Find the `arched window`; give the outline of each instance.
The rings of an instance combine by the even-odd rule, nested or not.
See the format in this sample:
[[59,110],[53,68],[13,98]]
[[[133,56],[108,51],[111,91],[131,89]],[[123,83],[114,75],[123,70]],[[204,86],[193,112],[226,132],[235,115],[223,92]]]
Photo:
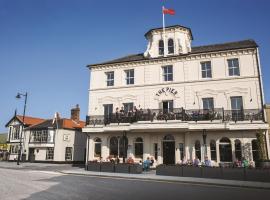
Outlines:
[[127,137],[120,137],[119,144],[119,157],[127,157],[128,142],[128,141]]
[[211,159],[212,160],[216,161],[217,160],[216,151],[216,142],[213,140],[211,140],[210,145]]
[[258,150],[258,144],[256,139],[255,139],[253,140],[252,141],[252,149],[253,161],[257,161],[259,159]]
[[100,138],[96,138],[94,141],[95,145],[94,154],[95,157],[101,157],[101,142],[102,142]]
[[220,141],[219,147],[220,155],[220,161],[223,162],[232,162],[232,152],[231,143],[229,139],[225,137],[223,137]]
[[110,155],[115,157],[118,156],[118,141],[117,137],[111,137],[110,140]]
[[167,136],[164,136],[163,140],[166,141],[174,141],[174,136],[170,135],[165,135]]
[[164,44],[163,40],[160,40],[159,43],[159,55],[164,55]]
[[139,137],[137,138],[136,138],[134,146],[135,146],[135,157],[138,158],[143,158],[143,139]]
[[168,52],[169,54],[173,54],[174,52],[174,43],[173,39],[169,39],[168,42]]
[[200,141],[197,140],[195,143],[195,154],[201,161],[201,148]]
[[235,142],[235,158],[239,160],[242,160],[242,154],[241,141],[238,139],[236,139]]

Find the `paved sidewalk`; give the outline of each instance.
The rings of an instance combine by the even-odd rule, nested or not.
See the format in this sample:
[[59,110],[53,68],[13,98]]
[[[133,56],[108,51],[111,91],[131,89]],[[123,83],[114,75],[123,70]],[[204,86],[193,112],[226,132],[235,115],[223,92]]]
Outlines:
[[141,174],[136,174],[114,173],[100,172],[86,171],[84,168],[74,167],[70,164],[62,164],[40,163],[22,163],[19,165],[16,164],[16,162],[0,162],[0,170],[2,168],[18,170],[24,170],[47,171],[52,171],[64,174],[75,175],[86,176],[107,177],[114,178],[133,179],[145,181],[156,181],[171,182],[175,182],[193,184],[198,184],[222,186],[237,187],[255,188],[264,189],[270,189],[270,183],[261,182],[229,180],[217,179],[194,178],[192,177],[184,177],[164,176],[156,175],[154,169],[153,171],[145,172]]
[[37,163],[21,162],[20,165],[17,165],[17,162],[14,162],[0,161],[0,169],[3,168],[7,169],[22,170],[40,170],[49,171],[64,170],[73,169],[77,169],[77,167],[73,167],[72,164],[64,164],[46,163]]
[[135,174],[115,173],[99,172],[87,171],[83,169],[74,169],[70,170],[64,170],[58,171],[64,174],[80,175],[87,176],[92,176],[107,177],[116,178],[133,179],[149,181],[177,182],[193,184],[197,184],[214,185],[221,186],[240,187],[253,188],[266,189],[270,189],[270,183],[249,181],[226,180],[220,179],[209,179],[203,178],[183,177],[165,176],[157,175],[156,176],[155,171],[145,172],[142,174]]

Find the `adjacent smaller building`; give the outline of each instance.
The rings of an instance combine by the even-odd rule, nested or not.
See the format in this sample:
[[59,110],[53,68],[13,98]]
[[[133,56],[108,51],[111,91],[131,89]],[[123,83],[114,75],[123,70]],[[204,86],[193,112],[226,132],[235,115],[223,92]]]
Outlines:
[[[80,120],[80,109],[78,104],[76,107],[71,109],[71,116],[69,119],[65,118],[61,118],[59,114],[52,119],[41,120],[40,122],[31,125],[27,125],[27,127],[23,133],[23,149],[24,157],[27,161],[34,162],[58,162],[73,163],[84,162],[85,158],[86,140],[86,135],[82,133],[82,129],[85,125],[85,122]],[[13,150],[14,147],[10,148],[10,160],[16,160],[19,146],[20,129],[16,132],[16,147],[14,151]],[[17,124],[19,119],[21,119],[16,116],[15,118],[10,121],[7,125],[10,130],[14,123],[14,120]],[[14,137],[14,134],[10,134],[10,137]]]
[[[8,133],[7,140],[9,155],[9,160],[17,160],[19,147],[20,141],[20,135],[22,132],[23,126],[23,122],[24,120],[24,127],[28,127],[42,122],[45,120],[43,119],[34,117],[26,116],[23,118],[23,116],[19,115],[16,114],[16,111],[14,115],[11,119],[6,125],[8,129]],[[23,132],[21,139],[22,145],[22,150],[23,154],[27,155],[28,153],[28,147],[27,132]]]

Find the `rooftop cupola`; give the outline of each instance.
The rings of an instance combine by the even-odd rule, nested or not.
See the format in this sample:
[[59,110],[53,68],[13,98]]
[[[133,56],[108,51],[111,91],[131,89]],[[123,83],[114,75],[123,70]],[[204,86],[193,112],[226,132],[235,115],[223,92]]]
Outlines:
[[170,26],[165,28],[165,41],[164,43],[163,38],[164,31],[163,33],[163,28],[157,28],[149,30],[145,35],[146,39],[148,40],[148,44],[147,49],[144,54],[145,58],[146,57],[154,58],[159,57],[176,55],[185,54],[191,52],[191,42],[193,39],[192,33],[190,28],[185,27],[178,25],[174,25],[176,26]]

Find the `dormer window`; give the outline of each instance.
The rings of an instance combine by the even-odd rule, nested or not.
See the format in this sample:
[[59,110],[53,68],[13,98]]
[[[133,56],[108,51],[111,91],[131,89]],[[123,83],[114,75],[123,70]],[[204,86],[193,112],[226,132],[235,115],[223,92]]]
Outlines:
[[163,40],[160,40],[159,43],[159,55],[164,55],[164,44]]
[[168,42],[168,53],[170,54],[174,54],[174,43],[173,39],[169,39]]

